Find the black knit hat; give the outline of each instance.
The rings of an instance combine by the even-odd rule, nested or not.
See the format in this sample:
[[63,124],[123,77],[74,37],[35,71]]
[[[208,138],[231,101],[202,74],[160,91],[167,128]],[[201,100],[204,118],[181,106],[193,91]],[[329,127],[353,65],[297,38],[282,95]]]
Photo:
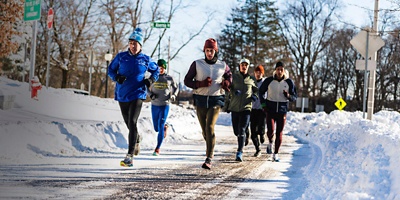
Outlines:
[[278,61],[275,66],[275,70],[277,67],[284,67],[284,63],[280,61]]

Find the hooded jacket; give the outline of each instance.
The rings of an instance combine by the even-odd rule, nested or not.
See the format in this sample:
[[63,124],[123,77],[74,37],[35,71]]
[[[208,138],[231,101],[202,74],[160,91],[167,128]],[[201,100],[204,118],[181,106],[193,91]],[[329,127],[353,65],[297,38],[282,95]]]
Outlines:
[[[296,88],[293,81],[289,77],[288,73],[286,72],[282,80],[277,80],[275,73],[271,76],[265,79],[261,85],[259,89],[259,94],[261,106],[266,109],[268,113],[279,113],[284,114],[288,112],[288,102],[291,101],[291,102],[296,101],[297,97],[297,93]],[[289,98],[286,98],[283,93],[283,89],[289,92]]]

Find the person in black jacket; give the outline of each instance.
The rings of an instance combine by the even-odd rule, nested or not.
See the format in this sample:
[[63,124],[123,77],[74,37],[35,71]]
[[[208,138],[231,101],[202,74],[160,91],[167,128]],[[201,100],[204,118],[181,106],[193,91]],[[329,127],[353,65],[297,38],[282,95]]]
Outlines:
[[269,142],[267,146],[267,153],[270,154],[272,153],[272,147],[275,125],[276,123],[276,130],[275,145],[273,155],[273,161],[279,161],[278,153],[280,146],[282,142],[282,136],[284,127],[286,120],[286,114],[288,111],[288,101],[294,102],[297,98],[296,88],[293,81],[290,79],[288,74],[284,67],[284,63],[280,61],[275,64],[275,70],[273,76],[266,78],[262,84],[259,89],[259,93],[261,105],[263,109],[266,113],[267,134]]
[[[261,150],[260,145],[264,143],[265,137],[265,132],[266,114],[263,110],[259,99],[257,99],[254,103],[253,101],[250,117],[250,123],[251,137],[253,144],[255,147],[256,151],[254,155],[255,157],[259,157],[261,154]],[[254,76],[256,80],[257,87],[259,88],[262,84],[265,79],[263,76],[264,74],[264,68],[261,64],[255,68],[254,72]]]

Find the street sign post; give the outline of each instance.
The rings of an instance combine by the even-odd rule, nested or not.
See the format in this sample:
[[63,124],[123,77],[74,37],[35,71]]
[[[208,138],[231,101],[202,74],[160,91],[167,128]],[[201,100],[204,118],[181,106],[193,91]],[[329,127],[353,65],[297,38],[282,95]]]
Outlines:
[[48,12],[47,19],[47,27],[49,31],[48,35],[49,33],[47,48],[47,60],[46,77],[46,88],[50,87],[49,86],[50,70],[50,54],[51,36],[51,30],[53,26],[54,12],[54,11],[51,7]]
[[[165,28],[170,28],[170,22],[151,22],[151,27],[154,28],[162,28],[167,29]],[[158,44],[158,59],[160,59],[160,49],[161,43],[160,45],[161,39],[161,33],[160,36]]]
[[385,42],[377,35],[375,35],[369,34],[369,31],[364,30],[360,32],[350,41],[350,42],[355,49],[365,58],[367,53],[367,47],[366,49],[367,40],[368,38],[368,58],[382,47],[384,46]]
[[48,12],[47,21],[47,25],[48,29],[52,29],[54,16],[54,12],[52,8],[50,8]]
[[25,0],[24,7],[24,21],[28,21],[39,20],[41,15],[41,0]]
[[[356,62],[356,70],[365,70],[366,62],[366,60],[357,59]],[[369,59],[367,64],[367,69],[368,71],[373,70],[377,69],[376,68],[376,61],[372,60]]]
[[[374,72],[375,72],[376,67],[376,63],[375,59],[371,59],[371,60],[369,58],[375,57],[376,51],[380,49],[385,44],[384,42],[378,35],[374,34],[371,35],[369,30],[363,30],[355,36],[350,42],[352,45],[365,59],[363,62],[358,60],[356,62],[356,69],[359,69],[361,64],[365,64],[364,79],[364,83],[363,106],[363,118],[365,118],[365,113],[367,102],[367,88],[368,90],[367,83],[367,71]],[[371,96],[370,102],[373,102],[373,96]],[[374,89],[374,83],[371,88],[372,92]],[[369,65],[368,66],[370,60],[373,62]],[[369,75],[372,76],[376,76],[373,74]]]
[[37,22],[40,18],[41,14],[41,0],[25,0],[24,7],[24,21],[33,21],[32,26],[32,37],[31,44],[32,42],[31,49],[30,70],[29,77],[29,85],[30,83],[29,92],[31,89],[31,82],[30,80],[32,80],[34,76],[35,67],[36,49],[36,44],[37,26]]
[[170,22],[151,22],[151,27],[154,28],[170,28]]

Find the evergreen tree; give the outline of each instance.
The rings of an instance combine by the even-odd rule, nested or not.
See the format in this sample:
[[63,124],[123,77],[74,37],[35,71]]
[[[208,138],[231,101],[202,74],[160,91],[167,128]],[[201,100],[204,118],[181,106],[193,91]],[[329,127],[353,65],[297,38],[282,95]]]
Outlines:
[[229,22],[223,30],[219,40],[221,51],[221,55],[226,62],[234,69],[238,64],[238,61],[243,57],[247,57],[254,66],[258,65],[269,66],[271,62],[275,62],[282,54],[284,47],[283,41],[280,37],[278,15],[273,1],[250,0],[246,0],[245,4],[240,8],[233,9],[232,14],[228,21]]
[[244,39],[244,31],[240,29],[244,27],[244,21],[241,17],[241,12],[239,8],[232,9],[232,16],[228,18],[229,23],[227,23],[226,27],[222,31],[222,33],[218,40],[220,47],[220,55],[223,59],[230,66],[233,71],[235,71],[239,61],[242,55]]

